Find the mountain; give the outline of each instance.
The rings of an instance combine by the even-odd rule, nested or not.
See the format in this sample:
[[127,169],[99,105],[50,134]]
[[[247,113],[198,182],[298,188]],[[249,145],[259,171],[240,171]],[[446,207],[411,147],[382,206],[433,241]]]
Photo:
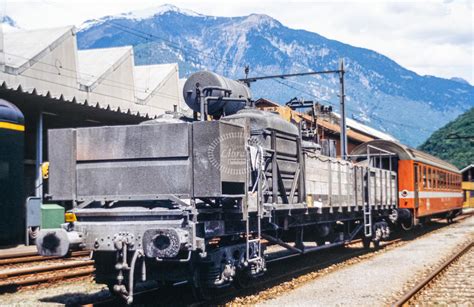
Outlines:
[[0,23],[10,25],[8,26],[14,27],[18,27],[16,23],[11,17],[7,15],[4,15],[0,17]]
[[450,162],[460,168],[462,168],[473,163],[474,163],[474,107],[469,110],[435,132],[418,148],[440,158]]
[[20,28],[14,19],[7,15],[2,15],[4,16],[0,16],[0,24],[2,24],[2,30],[8,32],[8,31],[12,31],[19,30]]
[[[391,134],[409,145],[416,146],[426,139],[431,133],[463,112],[473,106],[474,87],[468,84],[431,76],[421,76],[399,65],[389,58],[374,51],[345,44],[308,31],[288,28],[269,16],[256,14],[239,17],[222,17],[208,16],[169,5],[138,11],[86,21],[78,33],[78,45],[81,49],[133,45],[137,64],[179,62],[180,72],[184,77],[197,70],[207,69],[232,78],[243,78],[245,64],[250,66],[250,76],[337,69],[340,57],[344,59],[346,72],[345,77],[347,114],[352,118]],[[294,97],[315,100],[338,107],[338,77],[333,75],[294,78],[259,81],[251,85],[254,97],[265,97],[283,104]]]
[[450,79],[450,80],[458,82],[465,84],[469,84],[469,82],[462,78],[458,77],[453,77],[451,78]]

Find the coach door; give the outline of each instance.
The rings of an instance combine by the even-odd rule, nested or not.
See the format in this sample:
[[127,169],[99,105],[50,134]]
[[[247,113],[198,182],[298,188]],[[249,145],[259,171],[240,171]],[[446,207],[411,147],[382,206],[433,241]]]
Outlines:
[[420,167],[418,164],[414,164],[414,202],[415,208],[418,208],[419,206],[419,171]]

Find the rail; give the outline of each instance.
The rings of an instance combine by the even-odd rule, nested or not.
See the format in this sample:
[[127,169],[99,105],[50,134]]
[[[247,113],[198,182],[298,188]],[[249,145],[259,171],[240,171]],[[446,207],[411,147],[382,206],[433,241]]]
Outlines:
[[435,270],[425,278],[418,283],[411,289],[401,297],[398,301],[393,304],[394,307],[399,307],[404,306],[417,294],[423,289],[438,276],[448,268],[452,264],[458,259],[472,248],[474,244],[473,242],[471,242],[468,244],[458,252],[452,256],[444,262]]

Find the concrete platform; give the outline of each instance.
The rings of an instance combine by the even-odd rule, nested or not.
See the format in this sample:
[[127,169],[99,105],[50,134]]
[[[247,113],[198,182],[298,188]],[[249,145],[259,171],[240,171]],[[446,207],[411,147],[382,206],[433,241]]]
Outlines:
[[448,257],[456,250],[468,242],[474,240],[474,217],[471,217],[401,246],[377,255],[365,261],[334,271],[272,299],[261,303],[257,306],[382,306],[391,305],[395,299],[393,295],[404,292],[404,285],[418,275],[437,266],[444,258]]
[[18,254],[27,253],[36,253],[36,246],[34,245],[27,246],[23,245],[17,245],[19,246],[9,247],[0,247],[0,258],[8,258],[13,257]]
[[470,215],[474,214],[474,208],[465,208],[467,207],[463,208],[463,215],[467,215],[472,214]]

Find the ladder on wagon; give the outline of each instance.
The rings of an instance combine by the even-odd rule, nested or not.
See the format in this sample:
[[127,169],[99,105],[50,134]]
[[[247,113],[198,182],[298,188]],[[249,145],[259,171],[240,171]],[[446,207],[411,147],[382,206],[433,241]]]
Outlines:
[[259,264],[263,261],[263,257],[261,241],[262,237],[261,228],[261,220],[262,220],[264,211],[263,206],[264,206],[263,187],[265,179],[265,153],[262,147],[259,146],[256,158],[255,165],[257,169],[257,175],[254,186],[252,188],[252,193],[257,192],[257,202],[256,219],[257,227],[255,235],[252,235],[253,231],[251,230],[250,219],[250,211],[248,207],[248,202],[246,205],[246,210],[245,214],[246,222],[246,261],[250,264],[255,263]]
[[363,215],[364,233],[365,237],[372,237],[372,211],[370,199],[370,192],[371,194],[370,187],[371,182],[370,180],[371,176],[370,163],[369,161],[369,167],[367,171],[367,181],[366,179],[367,187],[367,198],[365,202],[364,200],[363,211]]
[[248,212],[246,223],[246,258],[248,263],[258,262],[258,261],[262,260],[263,254],[262,256],[261,239],[261,224],[262,212],[260,204],[257,204],[257,231],[254,238],[250,229],[250,215]]
[[[372,237],[373,233],[373,229],[372,208],[372,201],[376,201],[375,193],[377,188],[375,179],[376,181],[375,171],[371,170],[372,166],[377,167],[376,163],[378,158],[379,163],[378,167],[383,168],[382,157],[388,157],[388,165],[391,174],[392,166],[392,156],[395,156],[395,154],[391,152],[385,150],[371,145],[367,145],[367,153],[366,153],[368,165],[367,172],[367,178],[366,182],[367,186],[367,196],[364,201],[363,210],[363,216],[364,234],[366,238]],[[371,198],[372,192],[372,184],[374,185],[374,199]],[[374,173],[374,182],[372,183],[372,173]],[[370,153],[372,148],[375,152]]]

